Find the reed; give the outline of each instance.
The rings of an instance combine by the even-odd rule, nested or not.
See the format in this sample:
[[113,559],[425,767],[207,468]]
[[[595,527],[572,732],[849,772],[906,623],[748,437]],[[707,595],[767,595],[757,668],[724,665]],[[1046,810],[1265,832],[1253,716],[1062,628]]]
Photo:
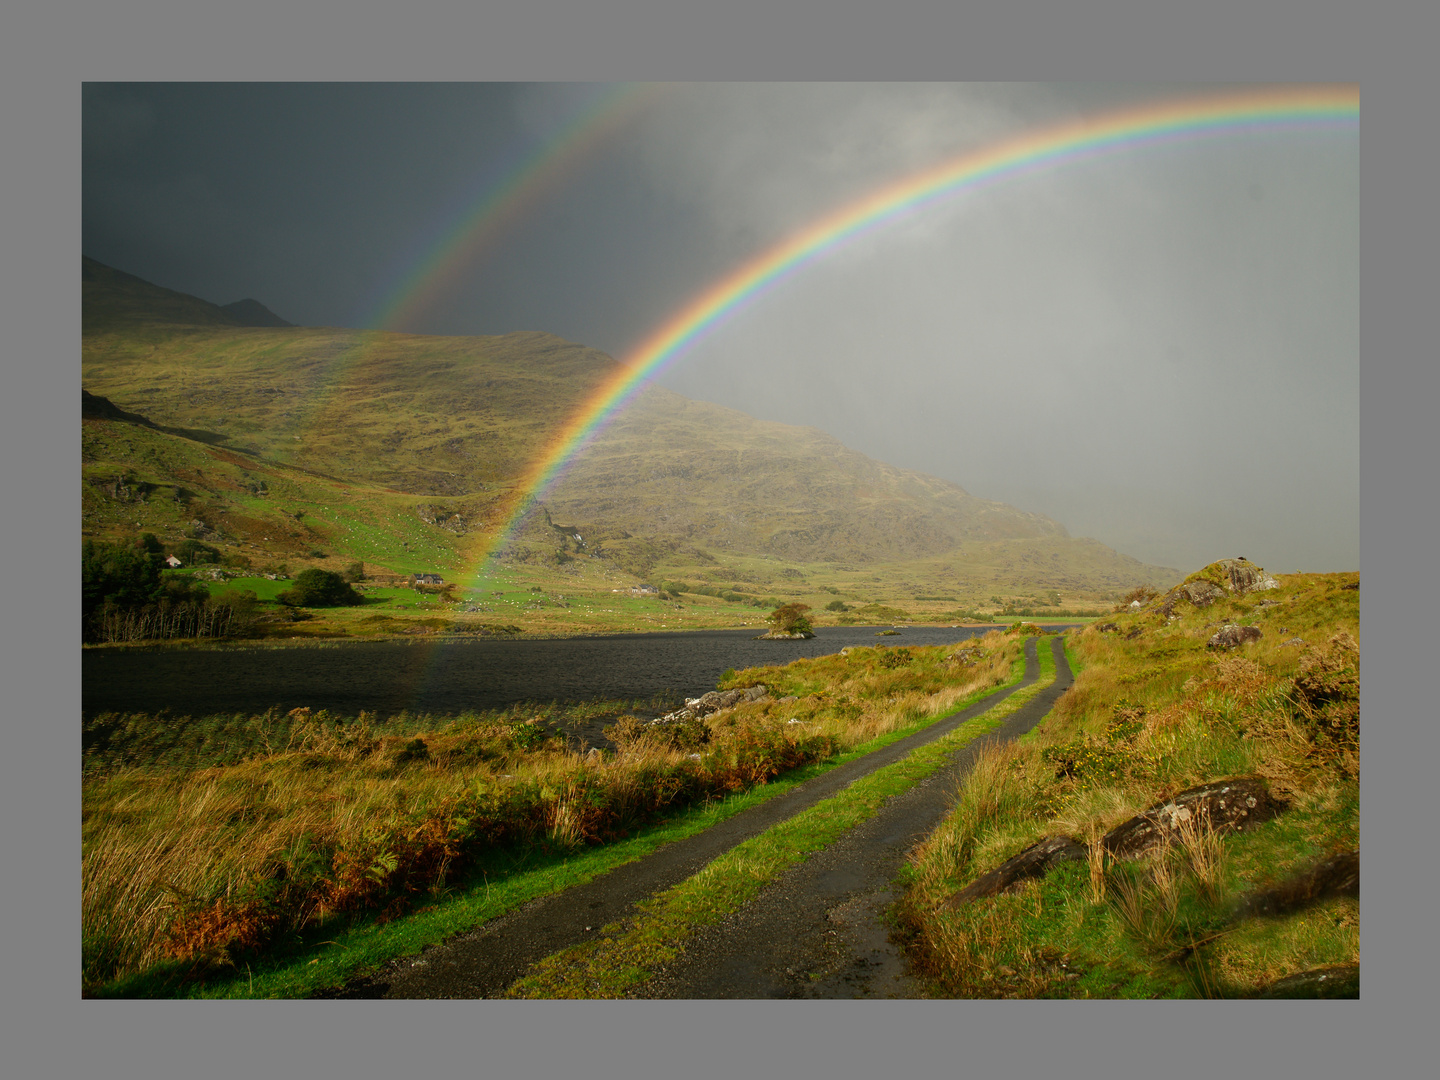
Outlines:
[[[743,790],[943,712],[965,696],[1004,680],[1018,655],[1018,645],[995,638],[992,657],[959,680],[943,664],[943,649],[917,649],[904,687],[857,665],[826,692],[782,704],[773,699],[741,705],[707,721],[697,747],[678,747],[617,721],[617,750],[581,755],[522,709],[457,717],[402,716],[386,722],[305,711],[193,723],[186,738],[159,734],[170,718],[110,717],[90,726],[82,821],[83,982],[88,989],[166,962],[190,965],[197,973],[267,949],[285,932],[366,910],[398,915],[420,899],[433,896],[488,853],[530,844],[561,851],[608,842],[679,807]],[[774,669],[758,669],[741,676],[769,682]],[[232,740],[201,738],[228,730]],[[183,763],[156,765],[153,755]],[[807,676],[802,662],[790,675]]]

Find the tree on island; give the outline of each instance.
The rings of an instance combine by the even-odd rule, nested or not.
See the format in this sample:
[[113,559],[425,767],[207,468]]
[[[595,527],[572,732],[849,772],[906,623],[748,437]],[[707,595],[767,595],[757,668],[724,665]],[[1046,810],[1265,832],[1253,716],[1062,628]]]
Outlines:
[[803,634],[813,634],[813,629],[809,620],[804,613],[810,610],[809,605],[797,602],[784,605],[772,611],[767,620],[775,633]]

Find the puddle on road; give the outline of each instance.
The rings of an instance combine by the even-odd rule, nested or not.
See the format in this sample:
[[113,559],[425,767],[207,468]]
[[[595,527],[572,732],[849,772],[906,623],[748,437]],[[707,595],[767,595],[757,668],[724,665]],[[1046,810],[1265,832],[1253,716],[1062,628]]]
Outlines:
[[903,953],[889,938],[889,929],[883,921],[884,912],[898,899],[889,887],[854,897],[828,911],[828,920],[834,925],[842,951],[851,958],[841,969],[812,982],[804,996],[818,998],[910,999],[924,997],[922,987],[910,973],[908,963]]

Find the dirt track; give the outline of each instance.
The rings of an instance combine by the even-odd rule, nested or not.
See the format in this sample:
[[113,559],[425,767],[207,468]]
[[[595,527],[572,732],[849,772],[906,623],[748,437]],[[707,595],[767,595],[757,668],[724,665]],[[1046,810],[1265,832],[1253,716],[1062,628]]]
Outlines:
[[[770,884],[750,904],[688,941],[680,961],[649,979],[633,996],[655,998],[914,997],[919,991],[905,973],[903,960],[889,942],[880,916],[892,899],[888,888],[906,853],[936,825],[950,804],[956,784],[983,745],[1016,737],[1034,726],[1073,681],[1059,639],[1051,639],[1057,679],[990,734],[953,754],[953,763],[890,801],[875,816]],[[530,903],[438,947],[398,960],[326,997],[355,998],[481,998],[498,996],[536,960],[590,937],[638,901],[686,879],[728,849],[841,790],[852,781],[900,758],[993,706],[1039,676],[1034,639],[1030,639],[1023,682],[992,694],[964,711],[860,759],[852,761],[688,839],[671,844],[585,884]]]

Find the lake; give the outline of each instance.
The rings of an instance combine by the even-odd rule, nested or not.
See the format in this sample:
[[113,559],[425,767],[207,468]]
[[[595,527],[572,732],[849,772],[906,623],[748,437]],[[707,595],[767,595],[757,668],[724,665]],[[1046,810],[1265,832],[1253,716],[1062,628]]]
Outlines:
[[647,699],[662,693],[693,697],[713,689],[725,669],[784,664],[798,658],[825,655],[853,645],[934,645],[958,643],[995,627],[912,627],[882,638],[872,627],[821,627],[812,640],[756,641],[753,629],[721,630],[548,639],[491,639],[420,642],[349,642],[320,646],[186,650],[86,649],[82,661],[83,713],[169,711],[173,714],[257,713],[275,705],[286,711],[303,705],[351,716],[364,709],[382,718],[401,711],[447,713],[502,707],[521,701],[568,702],[602,699]]

